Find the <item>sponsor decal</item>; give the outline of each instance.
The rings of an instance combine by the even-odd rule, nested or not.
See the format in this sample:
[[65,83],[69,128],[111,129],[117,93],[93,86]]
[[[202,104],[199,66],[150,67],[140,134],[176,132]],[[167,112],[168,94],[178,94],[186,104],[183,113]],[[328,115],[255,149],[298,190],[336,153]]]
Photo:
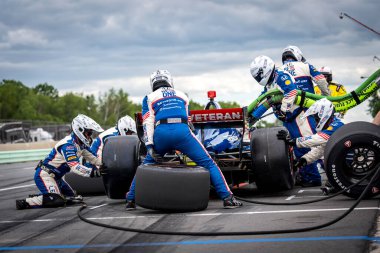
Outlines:
[[226,121],[238,121],[243,120],[243,113],[241,108],[233,108],[231,109],[225,109],[203,110],[195,110],[191,111],[191,121],[195,123],[205,122]]
[[70,161],[77,158],[76,156],[69,156],[67,159],[67,161]]
[[[288,79],[287,75],[282,75],[281,78],[282,81],[288,80]],[[286,83],[286,82],[285,81],[285,83]]]
[[334,127],[330,126],[326,129],[330,131],[334,129],[332,128]]
[[[332,167],[332,172],[334,181],[338,184],[341,189],[346,189],[348,188],[344,185],[343,184],[338,178],[336,172],[336,167],[334,163],[331,167]],[[350,192],[350,190],[349,190],[345,192]]]
[[71,146],[67,146],[66,149],[67,150],[74,150],[76,148],[74,146],[70,145]]
[[344,144],[347,148],[351,147],[352,144],[350,140],[346,140],[348,141],[344,142]]
[[285,83],[285,85],[290,85],[291,83],[291,81],[290,80],[286,80]]

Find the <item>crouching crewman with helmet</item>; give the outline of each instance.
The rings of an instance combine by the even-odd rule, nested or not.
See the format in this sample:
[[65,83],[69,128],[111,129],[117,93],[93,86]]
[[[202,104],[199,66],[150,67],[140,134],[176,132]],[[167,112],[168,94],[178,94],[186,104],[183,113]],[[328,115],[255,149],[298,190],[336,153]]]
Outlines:
[[296,161],[295,166],[301,171],[306,166],[322,158],[323,156],[326,144],[332,134],[338,129],[344,125],[344,124],[339,118],[334,115],[335,110],[333,105],[330,101],[325,98],[319,100],[312,105],[300,119],[305,121],[308,116],[314,116],[317,124],[316,129],[317,133],[309,136],[305,136],[297,138],[291,138],[288,132],[283,130],[279,131],[277,135],[278,139],[284,140],[288,144],[300,148],[312,148],[309,152],[305,154]]
[[[91,149],[92,153],[97,155],[98,159],[102,161],[102,153],[104,145],[106,139],[112,136],[124,136],[128,135],[137,134],[136,125],[135,121],[129,116],[127,115],[119,119],[115,127],[110,128],[101,133],[93,142],[91,146]],[[107,173],[107,168],[103,165],[99,168],[101,173],[101,174],[106,173]]]
[[[16,209],[24,209],[44,207],[60,207],[65,205],[66,201],[66,197],[75,197],[76,193],[62,177],[70,171],[84,177],[99,177],[100,174],[96,166],[101,166],[101,161],[95,154],[90,151],[90,146],[92,142],[92,135],[94,131],[99,133],[105,131],[94,120],[83,114],[80,114],[72,120],[72,130],[71,134],[58,142],[47,157],[37,165],[34,177],[35,182],[41,193],[37,195],[30,195],[27,199],[16,200]],[[78,159],[82,156],[92,167],[83,166]]]

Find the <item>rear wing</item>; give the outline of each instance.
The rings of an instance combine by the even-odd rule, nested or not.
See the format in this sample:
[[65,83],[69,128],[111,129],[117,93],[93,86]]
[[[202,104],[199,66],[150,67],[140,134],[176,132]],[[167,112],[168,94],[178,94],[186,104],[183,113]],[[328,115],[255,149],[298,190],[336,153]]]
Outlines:
[[[190,110],[190,118],[192,123],[196,129],[219,128],[242,128],[244,134],[246,122],[245,116],[246,108],[232,108],[220,109],[198,110]],[[135,117],[138,136],[142,141],[143,133],[143,122],[141,113],[135,113]]]

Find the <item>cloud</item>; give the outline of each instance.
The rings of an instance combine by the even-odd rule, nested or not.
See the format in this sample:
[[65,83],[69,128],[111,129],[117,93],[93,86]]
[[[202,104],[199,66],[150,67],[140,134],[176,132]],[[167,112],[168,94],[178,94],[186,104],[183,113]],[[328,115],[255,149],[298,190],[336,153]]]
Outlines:
[[377,36],[346,17],[339,20],[339,12],[345,12],[369,26],[378,29],[380,25],[377,12],[380,6],[377,0],[367,0],[359,3],[355,0],[321,1],[287,1],[241,0],[232,1],[216,0],[196,0],[192,1],[174,0],[151,1],[139,0],[124,1],[120,0],[103,1],[97,0],[47,2],[31,0],[17,1],[3,1],[0,11],[0,47],[2,55],[0,59],[0,76],[4,79],[16,79],[30,86],[47,82],[58,88],[61,93],[69,91],[97,94],[104,92],[112,87],[125,89],[135,101],[139,101],[149,90],[149,74],[157,68],[166,68],[174,75],[176,87],[185,90],[195,101],[204,102],[207,90],[215,89],[220,100],[233,100],[245,105],[254,99],[263,88],[254,83],[249,73],[249,63],[258,55],[264,54],[273,58],[277,65],[281,65],[281,53],[283,48],[290,44],[299,46],[308,60],[318,68],[327,64],[333,69],[334,79],[353,89],[363,81],[359,76],[367,76],[380,67],[380,61],[372,61],[374,54],[379,56],[380,40]]

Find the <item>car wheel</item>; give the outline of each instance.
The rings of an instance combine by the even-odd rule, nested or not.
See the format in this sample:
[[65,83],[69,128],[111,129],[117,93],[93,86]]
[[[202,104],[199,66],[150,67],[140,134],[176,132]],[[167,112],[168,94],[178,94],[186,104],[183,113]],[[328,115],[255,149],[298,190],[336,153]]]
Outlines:
[[283,127],[275,127],[271,128],[262,128],[254,130],[251,134],[251,145],[252,167],[254,177],[258,190],[266,192],[275,191],[288,190],[293,188],[295,182],[292,161],[292,156],[289,148],[284,141],[277,138],[278,131],[283,130],[287,130]]
[[140,141],[136,135],[130,135],[128,136],[114,136],[107,139],[104,145],[102,157],[103,157],[103,163],[107,168],[107,174],[102,176],[105,189],[108,197],[112,199],[124,199],[126,194],[128,191],[136,171],[137,166],[140,164]]
[[208,170],[198,166],[187,166],[183,165],[172,167],[173,166],[157,165],[142,165],[137,168],[136,177],[136,186],[135,190],[136,198],[136,204],[142,207],[150,209],[176,212],[197,211],[206,209],[208,205],[210,185],[210,176]]
[[[372,172],[380,161],[380,127],[374,124],[367,122],[354,122],[343,126],[336,131],[330,138],[326,146],[324,155],[325,159],[325,168],[328,179],[331,184],[338,189],[344,189],[357,182],[365,176]],[[358,185],[346,192],[344,194],[353,198],[358,198],[368,184],[370,177]],[[380,182],[380,178],[377,178],[370,192],[366,193],[366,197],[371,197],[379,194]]]

